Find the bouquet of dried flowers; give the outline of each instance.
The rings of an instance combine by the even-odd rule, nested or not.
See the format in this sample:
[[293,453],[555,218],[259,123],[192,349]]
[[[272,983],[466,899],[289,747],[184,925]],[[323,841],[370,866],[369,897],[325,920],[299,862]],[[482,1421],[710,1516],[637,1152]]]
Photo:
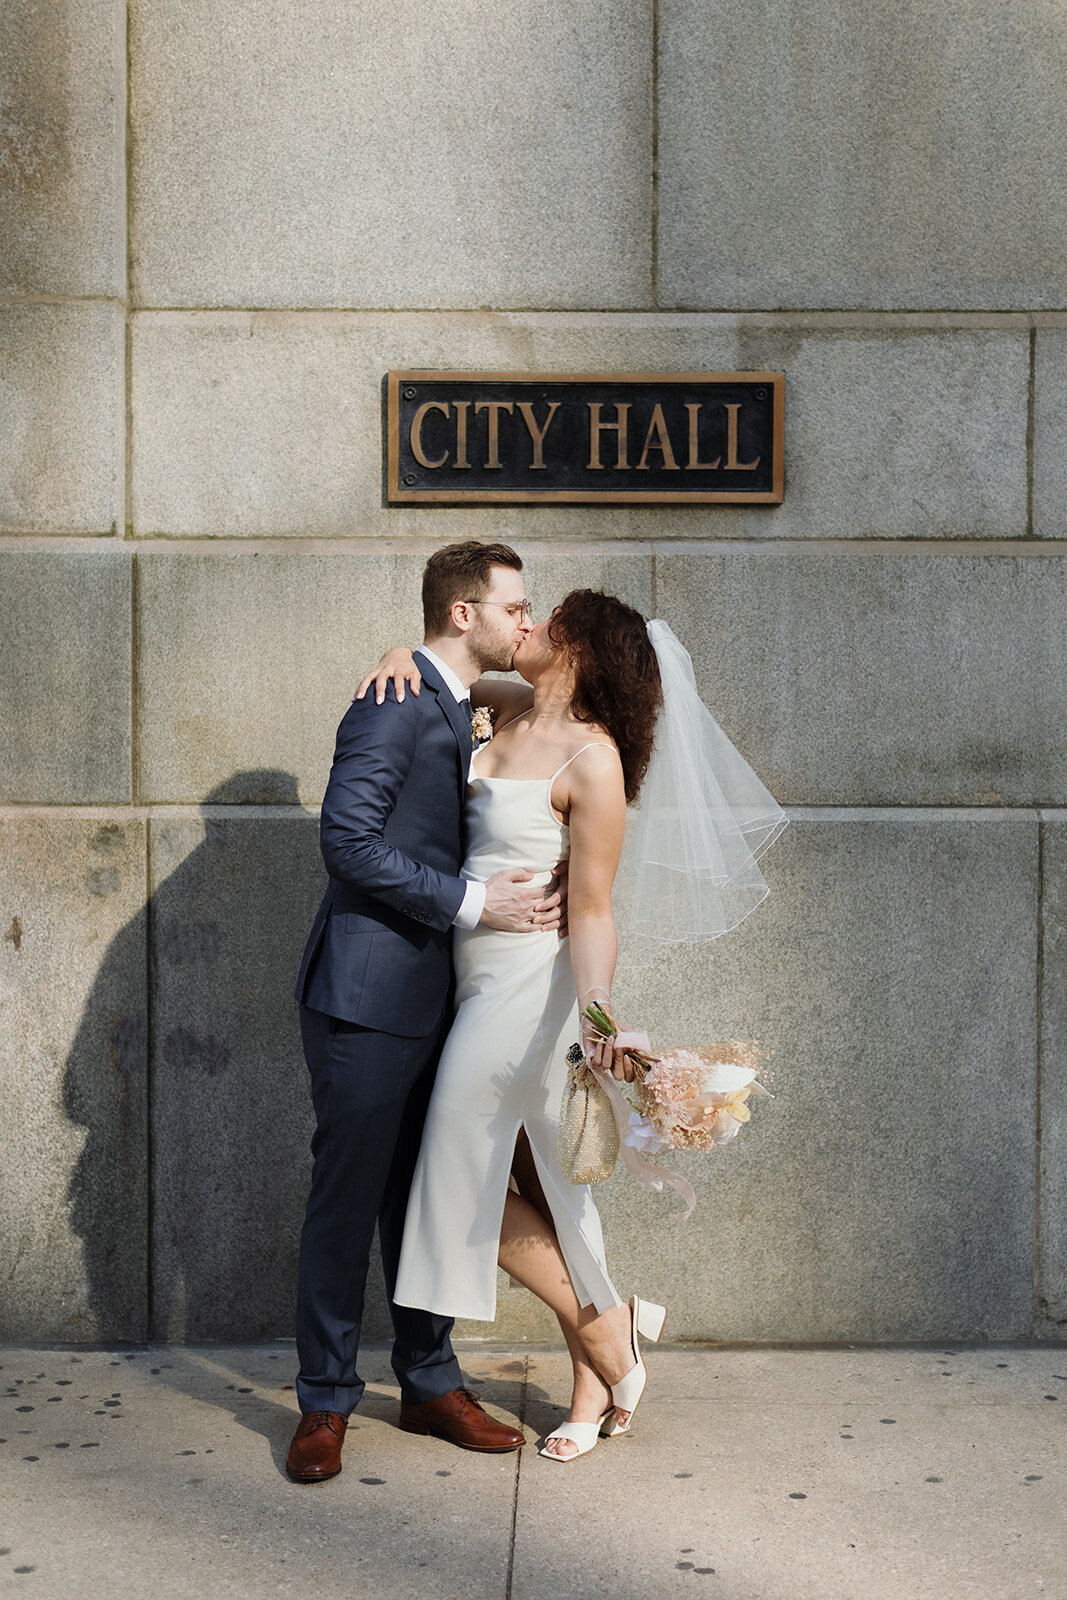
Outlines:
[[[618,1085],[631,1110],[624,1144],[652,1157],[667,1150],[709,1150],[732,1140],[750,1118],[749,1097],[771,1095],[758,1077],[768,1053],[750,1040],[734,1039],[724,1043],[678,1047],[654,1054],[643,1036],[636,1036],[638,1043],[624,1043],[624,1050],[634,1069],[633,1085]],[[599,1039],[619,1037],[618,1025],[605,1007],[595,1002],[581,1011],[582,1018]],[[622,1034],[624,1042],[636,1037]]]

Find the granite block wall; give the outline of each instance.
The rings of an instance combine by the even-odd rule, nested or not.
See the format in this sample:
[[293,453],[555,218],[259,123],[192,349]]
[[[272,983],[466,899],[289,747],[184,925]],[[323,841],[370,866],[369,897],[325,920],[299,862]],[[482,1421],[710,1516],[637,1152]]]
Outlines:
[[[539,610],[577,583],[604,586],[671,622],[691,647],[707,703],[793,816],[765,865],[773,895],[734,936],[698,953],[670,951],[642,969],[623,946],[619,1002],[663,1037],[750,1032],[773,1048],[773,1090],[745,1137],[709,1161],[683,1163],[702,1207],[688,1231],[672,1227],[669,1202],[615,1177],[600,1196],[618,1285],[666,1299],[676,1338],[768,1341],[1063,1338],[1067,1329],[1067,1031],[1065,1017],[1067,270],[1067,16],[1056,0],[913,0],[896,8],[684,0],[508,6],[273,0],[167,6],[161,0],[14,1],[5,8],[0,72],[0,728],[0,1337],[70,1341],[287,1337],[311,1120],[290,985],[323,878],[314,822],[339,717],[362,670],[388,641],[417,637],[419,570],[429,550],[459,537],[506,537],[520,549]],[[542,370],[783,369],[787,384],[785,500],[779,507],[385,507],[381,474],[381,377],[400,366]],[[462,1326],[469,1337],[552,1338],[553,1327],[523,1292],[502,1283],[496,1327]],[[385,1337],[388,1314],[374,1282],[367,1331]]]

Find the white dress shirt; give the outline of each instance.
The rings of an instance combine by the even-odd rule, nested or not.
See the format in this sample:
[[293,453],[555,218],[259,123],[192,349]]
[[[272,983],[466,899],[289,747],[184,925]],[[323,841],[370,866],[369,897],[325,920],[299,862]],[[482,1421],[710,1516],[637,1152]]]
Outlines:
[[[453,926],[466,930],[473,929],[478,923],[484,909],[486,894],[486,884],[469,880],[466,885],[463,901],[453,921]],[[414,654],[423,655],[432,665],[441,677],[457,704],[470,701],[469,690],[447,664],[424,643]]]

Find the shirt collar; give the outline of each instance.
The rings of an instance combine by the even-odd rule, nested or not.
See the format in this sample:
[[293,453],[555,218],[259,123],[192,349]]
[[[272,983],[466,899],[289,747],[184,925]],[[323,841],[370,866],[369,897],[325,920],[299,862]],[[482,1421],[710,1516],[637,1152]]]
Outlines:
[[424,655],[435,668],[452,694],[457,703],[462,703],[469,700],[470,696],[469,691],[451,668],[434,652],[427,645],[421,644],[415,653]]

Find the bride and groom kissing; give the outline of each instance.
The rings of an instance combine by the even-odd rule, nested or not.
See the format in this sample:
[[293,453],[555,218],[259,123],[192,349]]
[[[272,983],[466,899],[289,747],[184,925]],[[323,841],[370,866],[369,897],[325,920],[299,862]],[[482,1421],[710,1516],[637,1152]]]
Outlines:
[[[376,1224],[394,1331],[392,1365],[401,1389],[400,1428],[491,1453],[519,1449],[524,1433],[491,1417],[465,1385],[449,1339],[455,1316],[494,1319],[497,1264],[554,1310],[572,1360],[574,1383],[567,1419],[545,1440],[540,1454],[565,1461],[628,1429],[646,1381],[637,1333],[658,1339],[665,1313],[636,1297],[624,1305],[608,1274],[600,1221],[588,1188],[567,1182],[556,1153],[559,1110],[580,1004],[609,1001],[617,949],[611,899],[629,802],[636,798],[651,756],[662,691],[656,654],[641,614],[606,593],[573,590],[544,622],[532,620],[519,557],[508,546],[470,541],[437,550],[422,576],[425,642],[413,659],[405,650],[386,656],[343,717],[321,815],[321,849],[330,880],[304,951],[296,992],[314,1109],[313,1172],[300,1244],[296,1324],[301,1418],[286,1461],[289,1475],[304,1483],[338,1474],[347,1420],[364,1391],[356,1366],[368,1260]],[[633,1073],[620,1048],[585,1034],[593,1064],[623,1079]],[[474,748],[472,701],[496,718],[493,742]],[[521,684],[483,678],[482,673],[512,669]]]

